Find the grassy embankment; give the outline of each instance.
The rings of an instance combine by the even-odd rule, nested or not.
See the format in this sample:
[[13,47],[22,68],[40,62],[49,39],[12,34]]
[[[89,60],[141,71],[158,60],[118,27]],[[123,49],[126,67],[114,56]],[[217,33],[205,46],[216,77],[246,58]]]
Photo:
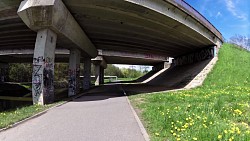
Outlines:
[[58,104],[63,103],[61,102],[63,101],[51,104],[49,104],[44,106],[38,105],[24,106],[26,107],[19,108],[12,110],[1,112],[0,113],[0,129],[6,127],[10,126],[15,123],[24,119],[32,116],[45,110]]
[[182,91],[161,93],[148,95],[146,94],[131,96],[132,103],[141,111],[141,117],[149,134],[152,141],[168,140],[172,141],[177,140],[198,140],[202,141],[223,140],[250,141],[250,52],[245,51],[228,44],[224,44],[219,53],[219,60],[213,70],[208,76],[204,83],[201,87],[195,89]]

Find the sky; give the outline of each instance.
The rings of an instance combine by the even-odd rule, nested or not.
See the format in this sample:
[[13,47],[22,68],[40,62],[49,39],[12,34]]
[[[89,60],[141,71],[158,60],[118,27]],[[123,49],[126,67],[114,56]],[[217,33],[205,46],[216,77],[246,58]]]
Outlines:
[[222,34],[225,39],[228,40],[233,36],[236,34],[247,36],[250,36],[250,0],[184,0],[198,11],[214,25]]

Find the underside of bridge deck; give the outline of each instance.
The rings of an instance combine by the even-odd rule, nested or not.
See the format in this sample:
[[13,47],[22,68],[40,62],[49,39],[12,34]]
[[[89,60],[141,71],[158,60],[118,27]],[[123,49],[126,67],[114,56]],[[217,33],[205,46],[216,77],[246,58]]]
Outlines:
[[[164,62],[164,58],[172,57],[176,59],[175,63],[179,65],[197,61],[205,59],[201,56],[212,57],[215,55],[215,46],[219,47],[223,41],[222,36],[218,30],[199,13],[183,1],[161,0],[150,0],[146,1],[130,0],[42,0],[44,1],[36,0],[0,0],[0,50],[16,50],[27,49],[34,50],[33,63],[35,67],[42,62],[42,69],[32,74],[34,79],[37,72],[41,72],[41,78],[39,83],[42,89],[46,84],[44,70],[48,69],[46,58],[53,58],[49,61],[53,65],[55,56],[54,47],[58,49],[66,49],[70,50],[70,54],[64,54],[63,58],[70,55],[71,61],[70,67],[76,69],[80,59],[71,53],[76,53],[75,49],[79,50],[85,66],[84,88],[89,89],[90,73],[90,65],[91,59],[97,56],[97,49],[109,52],[111,54],[115,52],[121,55],[109,55],[103,56],[106,62],[119,63],[133,62],[133,64],[146,64],[150,65]],[[1,62],[7,62],[11,59],[11,55],[4,57],[0,55]],[[151,56],[162,56],[162,59],[152,59]],[[95,75],[99,77],[101,72],[100,66],[95,66],[100,73]],[[50,100],[42,101],[41,105]],[[21,55],[19,57],[28,58],[29,54],[26,57]],[[34,83],[33,88],[36,88],[37,83]],[[43,95],[45,89],[39,93]],[[47,50],[53,50],[52,54]],[[36,94],[34,90],[33,96]],[[40,100],[35,100],[35,103]],[[135,55],[138,53],[142,55]],[[146,55],[144,59],[143,54]]]

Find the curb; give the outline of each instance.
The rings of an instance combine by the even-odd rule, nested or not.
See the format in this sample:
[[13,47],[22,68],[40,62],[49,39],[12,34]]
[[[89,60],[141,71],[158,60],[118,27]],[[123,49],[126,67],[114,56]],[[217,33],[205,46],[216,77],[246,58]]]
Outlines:
[[0,133],[4,131],[17,126],[30,120],[40,116],[44,114],[48,111],[60,106],[65,104],[78,98],[84,95],[86,93],[83,93],[79,94],[69,98],[65,98],[67,99],[63,102],[59,104],[53,106],[47,109],[36,114],[26,118],[15,123],[6,127],[0,129]]
[[137,114],[132,106],[130,101],[129,100],[127,95],[126,94],[126,93],[122,87],[121,88],[125,96],[129,106],[136,120],[138,125],[145,140],[146,141],[150,141],[149,135],[148,134],[142,123],[139,118]]
[[2,128],[1,127],[0,132],[2,132],[6,130],[17,126],[30,120],[40,116],[44,114],[48,111],[52,109],[60,106],[67,103],[68,102],[70,101],[66,101],[64,102],[63,102],[59,104],[53,106],[47,109],[36,114],[26,118],[11,125],[4,128]]

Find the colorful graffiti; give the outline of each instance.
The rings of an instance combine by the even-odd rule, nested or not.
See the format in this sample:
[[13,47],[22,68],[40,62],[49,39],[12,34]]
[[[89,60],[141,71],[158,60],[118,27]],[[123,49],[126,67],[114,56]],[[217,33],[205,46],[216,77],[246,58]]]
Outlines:
[[69,87],[69,96],[71,96],[77,94],[79,92],[80,72],[80,65],[77,65],[76,69],[69,69],[68,73],[69,75],[69,81],[68,79]]

